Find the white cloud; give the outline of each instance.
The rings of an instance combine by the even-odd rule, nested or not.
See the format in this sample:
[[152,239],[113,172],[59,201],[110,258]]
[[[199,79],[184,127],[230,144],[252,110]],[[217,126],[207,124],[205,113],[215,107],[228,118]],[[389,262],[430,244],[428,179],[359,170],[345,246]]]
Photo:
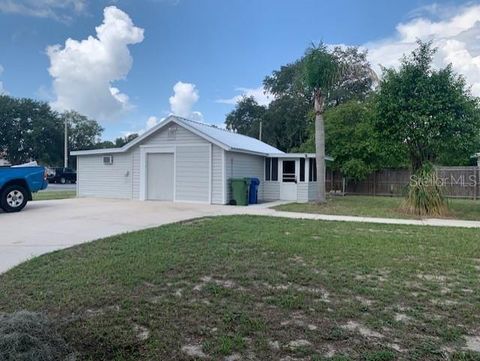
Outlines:
[[[204,120],[202,113],[198,111],[194,111],[193,108],[200,98],[198,90],[195,84],[190,83],[186,83],[179,81],[173,87],[174,94],[169,98],[170,108],[170,112],[166,112],[164,114],[175,115],[196,121],[203,122]],[[133,133],[141,134],[162,122],[166,117],[159,118],[156,116],[149,116],[143,128],[133,131],[124,131],[121,133],[127,135]]]
[[70,21],[74,16],[85,12],[86,8],[86,0],[0,0],[0,12],[18,14],[26,16],[30,16],[44,18],[52,18],[61,21]]
[[135,26],[128,15],[114,6],[104,8],[104,19],[102,24],[96,28],[96,37],[92,36],[80,41],[67,39],[64,47],[59,45],[49,46],[46,51],[50,59],[49,73],[53,78],[53,91],[56,98],[51,105],[58,110],[68,110],[73,109],[91,117],[101,120],[111,119],[131,108],[128,96],[112,85],[112,83],[125,78],[131,69],[133,61],[127,45],[142,43],[144,30]]
[[170,108],[172,114],[182,117],[194,120],[203,120],[203,117],[201,113],[197,111],[192,111],[193,106],[198,102],[199,98],[199,94],[195,84],[190,83],[186,83],[179,81],[173,86],[174,95],[169,98]]
[[147,119],[146,126],[147,130],[155,126],[159,123],[159,119],[155,116],[151,116]]
[[216,100],[217,103],[230,104],[234,105],[238,103],[243,97],[252,97],[256,100],[258,104],[263,105],[268,105],[273,99],[273,95],[269,93],[261,86],[257,88],[246,88],[240,87],[235,89],[236,92],[242,93],[231,98],[224,99],[220,99]]
[[466,80],[472,87],[472,91],[476,96],[480,95],[480,36],[480,5],[472,5],[446,8],[435,4],[421,8],[411,14],[413,18],[406,22],[397,25],[395,35],[390,38],[365,44],[364,47],[369,50],[369,59],[377,72],[381,73],[380,65],[386,67],[397,67],[403,54],[407,54],[417,47],[416,40],[432,40],[434,46],[439,48],[434,60],[434,66],[443,67],[450,63],[455,71],[465,76]]
[[198,111],[193,111],[193,108],[200,98],[198,90],[195,84],[190,83],[186,83],[179,81],[173,87],[174,94],[169,98],[170,108],[170,114],[176,115],[182,117],[192,120],[202,122],[204,121],[203,114]]

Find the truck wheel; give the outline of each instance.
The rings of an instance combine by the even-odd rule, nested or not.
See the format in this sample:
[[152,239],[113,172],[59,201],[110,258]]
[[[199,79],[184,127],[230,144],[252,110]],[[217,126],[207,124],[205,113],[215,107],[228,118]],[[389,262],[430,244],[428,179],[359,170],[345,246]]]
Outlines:
[[12,185],[7,187],[2,191],[1,195],[0,204],[2,208],[5,212],[16,212],[20,211],[24,208],[27,203],[28,199],[28,195],[26,189],[21,186],[17,185]]
[[66,178],[62,177],[61,179],[60,177],[60,183],[62,184],[66,184]]

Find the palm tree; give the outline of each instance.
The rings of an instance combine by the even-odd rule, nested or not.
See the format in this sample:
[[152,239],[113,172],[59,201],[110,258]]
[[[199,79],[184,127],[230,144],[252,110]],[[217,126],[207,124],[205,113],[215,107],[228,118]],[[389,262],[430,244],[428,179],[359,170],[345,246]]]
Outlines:
[[315,119],[315,140],[316,154],[317,176],[317,185],[318,189],[317,196],[317,203],[324,203],[326,200],[325,177],[325,140],[324,115],[326,100],[328,93],[337,83],[341,76],[344,66],[322,43],[317,46],[313,45],[307,50],[303,59],[303,69],[305,85],[313,91]]

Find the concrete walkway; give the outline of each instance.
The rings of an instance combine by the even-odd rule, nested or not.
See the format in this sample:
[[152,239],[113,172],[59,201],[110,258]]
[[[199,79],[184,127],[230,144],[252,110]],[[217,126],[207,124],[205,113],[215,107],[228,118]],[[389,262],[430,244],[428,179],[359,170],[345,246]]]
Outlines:
[[480,222],[440,219],[414,220],[313,214],[276,211],[270,208],[283,202],[277,202],[245,207],[163,202],[145,202],[126,200],[98,199],[66,199],[60,200],[30,202],[22,212],[10,214],[0,213],[0,273],[32,257],[112,235],[149,228],[199,217],[229,215],[254,215],[332,221],[359,222],[404,225],[480,228]]
[[250,205],[250,208],[246,214],[251,214],[298,219],[320,220],[327,221],[333,221],[354,222],[382,224],[401,225],[429,226],[438,227],[450,227],[473,228],[480,228],[480,221],[455,220],[453,219],[421,219],[423,220],[411,219],[381,218],[373,217],[350,216],[336,215],[313,214],[307,213],[293,212],[277,211],[270,209],[259,208],[254,210]]

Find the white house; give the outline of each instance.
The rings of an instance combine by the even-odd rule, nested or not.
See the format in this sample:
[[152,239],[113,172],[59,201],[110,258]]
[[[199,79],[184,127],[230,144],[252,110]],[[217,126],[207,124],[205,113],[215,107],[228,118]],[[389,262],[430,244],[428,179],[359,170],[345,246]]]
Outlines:
[[316,193],[316,166],[313,154],[288,154],[256,139],[175,116],[170,116],[162,122],[121,148],[73,151],[72,155],[77,156],[77,196],[82,197],[97,197],[148,200],[160,200],[180,202],[201,202],[213,204],[228,204],[231,199],[230,179],[241,177],[255,177],[260,179],[258,197],[260,201],[285,200],[304,202],[315,199]]

